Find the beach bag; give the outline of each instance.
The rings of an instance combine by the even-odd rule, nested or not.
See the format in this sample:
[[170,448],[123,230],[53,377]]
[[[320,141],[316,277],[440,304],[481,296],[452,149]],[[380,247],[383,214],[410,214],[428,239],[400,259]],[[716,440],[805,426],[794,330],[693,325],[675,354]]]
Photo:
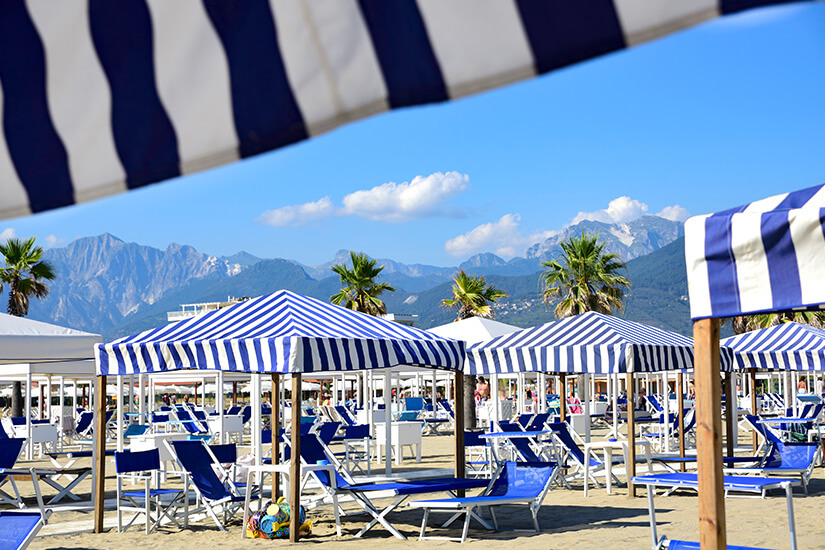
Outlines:
[[567,397],[567,402],[570,406],[568,411],[572,414],[582,414],[581,401],[576,397]]
[[[291,513],[291,507],[284,497],[280,497],[277,502],[268,501],[261,510],[251,515],[245,527],[247,536],[251,538],[262,538],[267,539],[288,538]],[[302,506],[298,506],[299,518],[299,536],[311,535],[312,521],[306,519],[306,509]]]
[[246,483],[248,475],[249,467],[255,465],[255,455],[248,453],[241,456],[237,459],[233,478],[233,482],[238,483]]

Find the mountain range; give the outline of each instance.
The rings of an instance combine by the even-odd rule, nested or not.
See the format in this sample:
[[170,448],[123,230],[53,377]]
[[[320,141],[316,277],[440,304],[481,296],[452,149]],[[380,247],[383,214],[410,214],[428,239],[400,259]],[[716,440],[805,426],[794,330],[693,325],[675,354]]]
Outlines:
[[[163,250],[124,241],[108,234],[77,239],[63,248],[48,249],[43,257],[53,264],[58,278],[49,284],[51,291],[46,299],[31,301],[29,317],[102,334],[108,340],[166,323],[166,312],[178,310],[181,304],[225,300],[229,297],[256,296],[283,288],[325,300],[340,289],[338,278],[331,273],[330,266],[349,261],[349,251],[341,250],[329,262],[310,267],[289,259],[263,259],[242,251],[227,257],[210,256],[186,245],[172,244]],[[540,263],[558,254],[560,240],[582,233],[599,233],[609,249],[626,259],[632,287],[622,316],[678,332],[690,331],[681,223],[646,215],[625,225],[586,221],[570,227],[528,250],[525,257],[506,260],[490,253],[476,255],[457,266],[443,267],[420,264],[406,264],[390,259],[376,259],[384,268],[381,279],[398,289],[383,296],[389,312],[419,315],[418,327],[426,328],[451,321],[456,313],[441,307],[441,300],[450,295],[452,278],[459,268],[476,275],[484,275],[489,282],[510,294],[495,306],[496,319],[522,327],[553,320],[552,307],[540,302]]]

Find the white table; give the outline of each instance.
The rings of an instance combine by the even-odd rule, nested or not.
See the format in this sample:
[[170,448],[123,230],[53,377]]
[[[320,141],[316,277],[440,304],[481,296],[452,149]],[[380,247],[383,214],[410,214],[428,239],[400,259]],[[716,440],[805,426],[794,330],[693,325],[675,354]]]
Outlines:
[[[395,464],[400,465],[403,457],[402,452],[403,446],[415,446],[416,463],[420,463],[422,452],[422,433],[421,429],[422,423],[418,421],[412,421],[410,422],[398,422],[392,423],[391,434],[391,442],[395,455]],[[379,464],[385,453],[384,449],[386,446],[385,423],[375,423],[376,437],[376,445]]]
[[[628,465],[628,440],[606,440],[602,441],[592,441],[584,444],[584,497],[588,496],[590,465],[590,457],[598,458],[595,452],[596,448],[604,451],[604,460],[606,472],[606,493],[611,495],[612,489],[612,458],[614,449],[621,449],[626,469]],[[651,458],[650,451],[650,441],[636,440],[636,445],[644,446],[645,451],[648,474],[652,474]]]
[[[43,456],[46,444],[50,443],[52,452],[58,452],[58,430],[56,425],[48,423],[30,424],[31,432],[31,437],[27,438],[27,427],[25,424],[13,426],[14,437],[19,438],[27,439],[26,445],[32,445],[37,444],[39,448],[39,457]],[[27,451],[27,455],[30,459],[33,455]]]
[[[222,431],[228,434],[235,434],[240,444],[240,440],[243,429],[243,422],[242,415],[224,415],[223,430],[221,430],[220,421],[220,416],[207,416],[207,421],[210,433],[217,435]],[[223,437],[219,440],[223,441]]]
[[[281,464],[258,465],[249,466],[247,477],[247,490],[245,495],[244,508],[244,516],[242,526],[243,539],[247,537],[246,533],[249,517],[249,507],[251,498],[253,479],[253,474],[273,474],[278,473],[288,477],[290,474],[290,463],[279,463]],[[327,471],[330,477],[331,487],[336,488],[335,466],[331,464],[323,464],[309,465],[301,464],[301,477],[317,471]],[[333,507],[337,529],[337,536],[341,536],[339,517],[339,506],[334,502]],[[261,497],[263,492],[261,488]]]

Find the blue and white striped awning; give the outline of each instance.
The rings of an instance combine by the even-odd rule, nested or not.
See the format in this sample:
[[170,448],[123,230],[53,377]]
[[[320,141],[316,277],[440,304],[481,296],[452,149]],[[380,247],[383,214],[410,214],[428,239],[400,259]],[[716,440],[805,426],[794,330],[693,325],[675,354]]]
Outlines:
[[[465,374],[474,375],[528,372],[595,374],[653,372],[691,369],[693,365],[693,340],[685,336],[595,312],[590,312],[508,334],[468,348]],[[722,364],[724,369],[730,369],[730,351],[722,349]]]
[[730,316],[783,310],[820,308],[825,302],[825,186],[821,185],[799,191],[775,196],[722,212],[690,218],[685,225],[685,243],[691,313],[693,319]]
[[347,371],[390,367],[403,364],[460,370],[464,360],[464,343],[283,290],[229,307],[96,346],[97,371],[99,375],[122,375],[183,369],[219,370],[267,373],[295,373],[329,371]]
[[825,331],[810,326],[792,322],[788,322],[774,326],[735,336],[722,340],[721,344],[732,349],[734,353],[734,364],[736,368],[743,369],[786,370],[803,371],[825,371]]
[[605,0],[544,2],[525,0],[404,0],[384,1],[272,0],[132,0],[127,2],[80,0],[6,0],[0,3],[0,102],[3,122],[0,143],[0,218],[14,217],[102,197],[269,151],[326,132],[345,123],[394,108],[448,100],[507,84],[655,38],[718,16],[785,0]]

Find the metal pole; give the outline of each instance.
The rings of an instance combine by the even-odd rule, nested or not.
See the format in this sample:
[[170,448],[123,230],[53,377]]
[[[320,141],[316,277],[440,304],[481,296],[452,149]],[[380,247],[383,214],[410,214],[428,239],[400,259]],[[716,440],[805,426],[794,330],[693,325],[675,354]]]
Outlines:
[[[754,415],[758,414],[757,409],[756,380],[756,369],[750,369],[751,402],[751,414]],[[755,429],[753,429],[752,434],[753,454],[755,455],[757,451],[758,447],[758,438],[757,433]]]
[[635,405],[633,402],[633,374],[629,371],[626,375],[626,381],[628,389],[627,414],[628,436],[628,457],[626,466],[626,470],[628,482],[628,493],[629,497],[636,497],[636,489],[635,484],[631,483],[631,479],[636,473],[636,462],[635,457],[636,453],[635,442]]
[[[677,373],[677,390],[676,394],[678,402],[678,411],[679,421],[678,425],[679,429],[679,457],[685,457],[685,423],[684,400],[684,376],[682,372]],[[685,470],[685,463],[680,463],[680,469],[683,473]]]
[[[280,429],[280,411],[281,407],[280,392],[280,374],[274,372],[271,376],[272,392],[271,432],[271,460],[273,465],[280,464],[280,439],[279,435]],[[273,474],[272,483],[272,499],[277,502],[280,497],[280,473],[277,472]],[[232,385],[236,387],[236,383]]]
[[[385,475],[391,475],[392,471],[392,418],[391,385],[391,372],[388,368],[384,376],[384,392],[385,416],[384,420],[385,436]],[[400,463],[402,449],[399,445],[399,455],[397,458]],[[435,410],[435,390],[433,393],[434,412]],[[433,381],[435,382],[435,376]]]

